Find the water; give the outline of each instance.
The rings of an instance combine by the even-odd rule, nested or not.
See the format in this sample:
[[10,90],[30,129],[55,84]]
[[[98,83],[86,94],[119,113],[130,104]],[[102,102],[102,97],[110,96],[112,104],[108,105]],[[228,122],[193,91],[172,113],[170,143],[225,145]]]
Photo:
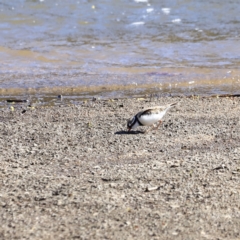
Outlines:
[[86,97],[95,95],[107,97],[122,96],[132,96],[150,93],[193,94],[234,94],[239,92],[240,86],[240,14],[240,5],[237,1],[209,0],[175,0],[161,1],[157,0],[147,1],[119,0],[59,1],[39,0],[0,1],[0,93],[2,97],[24,95],[54,96],[60,94],[71,96]]

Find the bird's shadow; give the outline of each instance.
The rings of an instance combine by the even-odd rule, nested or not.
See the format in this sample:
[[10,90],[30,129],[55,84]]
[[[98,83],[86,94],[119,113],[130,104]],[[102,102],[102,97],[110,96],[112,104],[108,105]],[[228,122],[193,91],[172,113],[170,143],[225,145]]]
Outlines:
[[146,132],[142,131],[128,131],[123,130],[115,132],[116,135],[122,135],[126,134],[127,136],[127,134],[131,135],[136,134],[143,134]]

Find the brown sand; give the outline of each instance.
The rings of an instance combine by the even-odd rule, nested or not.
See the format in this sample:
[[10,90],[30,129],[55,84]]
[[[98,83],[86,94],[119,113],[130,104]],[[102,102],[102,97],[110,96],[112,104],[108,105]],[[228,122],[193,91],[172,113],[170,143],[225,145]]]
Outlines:
[[[1,186],[0,191],[0,239],[240,239],[240,124],[239,120],[240,106],[240,98],[224,98],[196,99],[182,98],[162,98],[151,101],[147,99],[135,99],[88,102],[73,106],[28,109],[22,113],[23,109],[2,109],[0,115],[1,146],[0,165]],[[167,104],[179,100],[179,105],[168,112],[161,127],[157,130],[144,135],[139,132],[126,134],[126,120],[144,107]]]

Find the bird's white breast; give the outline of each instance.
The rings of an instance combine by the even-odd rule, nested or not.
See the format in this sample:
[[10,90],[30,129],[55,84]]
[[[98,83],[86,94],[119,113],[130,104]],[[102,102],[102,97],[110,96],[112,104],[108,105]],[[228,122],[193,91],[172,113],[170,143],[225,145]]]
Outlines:
[[162,111],[162,112],[147,114],[141,115],[139,119],[140,122],[144,125],[148,126],[153,124],[161,120],[165,114],[166,112],[167,111]]

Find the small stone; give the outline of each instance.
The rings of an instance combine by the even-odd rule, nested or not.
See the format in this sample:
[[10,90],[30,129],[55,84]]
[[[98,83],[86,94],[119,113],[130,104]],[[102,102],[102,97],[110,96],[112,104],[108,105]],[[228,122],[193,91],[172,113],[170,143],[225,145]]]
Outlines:
[[160,187],[159,186],[155,186],[151,187],[148,186],[145,190],[145,192],[156,191],[154,190],[159,190]]

